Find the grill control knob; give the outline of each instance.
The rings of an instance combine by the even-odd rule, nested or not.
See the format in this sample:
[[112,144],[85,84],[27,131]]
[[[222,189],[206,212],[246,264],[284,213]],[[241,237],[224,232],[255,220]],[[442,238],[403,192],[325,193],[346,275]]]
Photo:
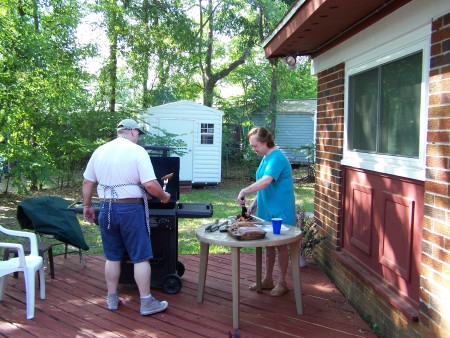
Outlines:
[[166,218],[160,218],[158,224],[159,222],[159,226],[167,228],[171,228],[172,223],[170,219]]

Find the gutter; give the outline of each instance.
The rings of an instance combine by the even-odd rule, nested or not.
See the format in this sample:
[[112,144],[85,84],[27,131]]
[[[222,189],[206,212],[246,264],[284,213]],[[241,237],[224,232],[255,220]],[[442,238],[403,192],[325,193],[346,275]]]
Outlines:
[[301,0],[296,3],[291,6],[291,7],[285,15],[272,31],[265,39],[262,43],[264,48],[271,40],[272,40],[287,23],[288,21],[292,19],[292,18],[298,10],[307,0]]

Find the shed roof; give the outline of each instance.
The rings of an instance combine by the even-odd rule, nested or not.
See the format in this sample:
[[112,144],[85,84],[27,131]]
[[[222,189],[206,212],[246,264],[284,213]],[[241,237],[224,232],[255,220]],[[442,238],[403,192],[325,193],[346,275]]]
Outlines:
[[317,99],[303,99],[299,100],[295,99],[287,99],[289,100],[284,100],[278,104],[276,108],[277,112],[282,114],[285,113],[299,113],[314,114],[316,110],[317,103]]
[[180,100],[182,101],[178,101],[148,108],[146,111],[150,113],[158,111],[171,110],[169,111],[182,110],[195,110],[199,111],[200,110],[205,112],[206,111],[222,116],[223,112],[220,110],[215,109],[192,101],[186,100]]
[[[276,110],[277,114],[309,114],[314,115],[317,109],[317,99],[287,99],[280,102],[276,105]],[[264,116],[268,114],[268,110],[261,111],[255,112],[251,115],[254,117],[263,115]]]

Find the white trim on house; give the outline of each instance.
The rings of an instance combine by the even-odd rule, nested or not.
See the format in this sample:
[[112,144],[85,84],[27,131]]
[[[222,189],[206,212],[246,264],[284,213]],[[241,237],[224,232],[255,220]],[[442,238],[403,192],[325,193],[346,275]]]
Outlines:
[[[424,37],[423,31],[431,32],[431,27],[422,27],[418,31],[410,33],[408,38],[402,37],[378,48],[367,54],[346,62],[345,83],[345,87],[344,150],[343,157],[341,164],[355,167],[425,181],[425,175],[426,142],[428,99],[429,69],[430,35]],[[410,158],[398,156],[374,154],[348,150],[348,132],[349,78],[350,76],[404,57],[418,51],[423,51],[422,64],[422,77],[420,119],[419,154],[419,158]],[[408,39],[414,37],[420,37],[420,40],[414,43]]]
[[371,26],[312,60],[311,70],[314,75],[320,72],[341,63],[357,58],[385,45],[392,41],[408,37],[415,34],[421,28],[427,28],[427,35],[431,35],[431,23],[433,18],[441,16],[448,12],[449,4],[449,0],[436,0],[431,3],[423,0],[413,0],[396,11],[392,14],[385,17]]

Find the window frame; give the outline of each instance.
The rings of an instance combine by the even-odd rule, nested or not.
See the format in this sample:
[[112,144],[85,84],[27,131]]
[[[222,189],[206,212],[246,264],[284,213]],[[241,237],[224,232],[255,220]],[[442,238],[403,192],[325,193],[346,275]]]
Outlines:
[[[215,143],[216,123],[212,122],[200,122],[199,142],[200,145],[205,146],[210,146],[215,144]],[[203,143],[202,141],[202,137],[204,136],[212,136],[212,143]],[[212,125],[213,133],[207,132],[206,133],[202,132],[203,126],[204,125],[206,125],[206,128],[209,132],[209,125]]]
[[[430,43],[429,38],[417,41],[411,41],[407,39],[397,39],[391,43],[382,46],[346,62],[345,68],[344,131],[343,157],[341,164],[358,168],[425,181],[425,166],[426,144],[428,97]],[[350,91],[349,84],[349,80],[352,75],[358,74],[400,59],[412,54],[422,51],[422,77],[421,92],[419,145],[418,158],[414,158],[376,153],[371,153],[353,150],[348,150],[349,114]],[[395,49],[391,48],[395,45]]]

